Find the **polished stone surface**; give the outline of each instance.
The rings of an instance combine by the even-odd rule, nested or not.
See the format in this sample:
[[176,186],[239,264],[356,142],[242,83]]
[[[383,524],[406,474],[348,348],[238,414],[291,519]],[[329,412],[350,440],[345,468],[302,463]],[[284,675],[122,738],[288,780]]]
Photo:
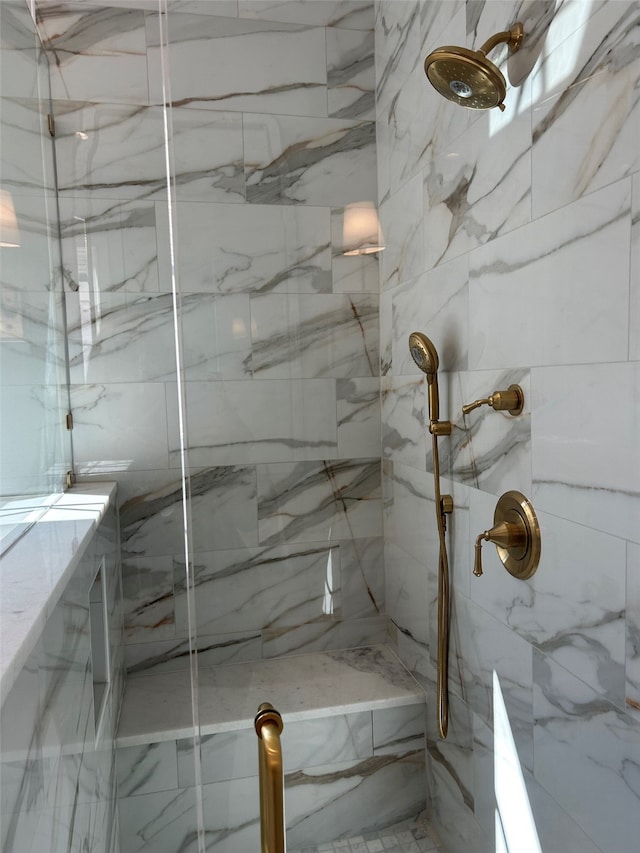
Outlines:
[[[200,670],[198,687],[201,733],[208,734],[251,728],[259,703],[269,701],[282,713],[285,723],[327,715],[345,714],[365,709],[377,709],[425,703],[424,692],[391,652],[385,646],[294,656],[277,660],[253,662]],[[135,678],[128,683],[118,734],[118,746],[123,747],[187,737],[193,732],[189,672]]]

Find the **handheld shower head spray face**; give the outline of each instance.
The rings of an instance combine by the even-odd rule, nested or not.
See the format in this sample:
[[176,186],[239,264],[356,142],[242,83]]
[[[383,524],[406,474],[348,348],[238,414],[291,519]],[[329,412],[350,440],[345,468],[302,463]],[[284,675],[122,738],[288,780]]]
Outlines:
[[436,348],[430,339],[420,332],[413,332],[409,338],[409,347],[411,355],[415,363],[425,374],[427,378],[428,388],[429,415],[432,422],[439,420],[439,397],[437,377],[437,372],[439,365],[439,360]]

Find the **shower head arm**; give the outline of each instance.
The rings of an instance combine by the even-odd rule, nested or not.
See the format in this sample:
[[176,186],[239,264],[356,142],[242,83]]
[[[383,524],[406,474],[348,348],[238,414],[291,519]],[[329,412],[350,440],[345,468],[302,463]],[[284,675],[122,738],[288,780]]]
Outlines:
[[477,50],[484,55],[488,54],[492,50],[499,44],[506,43],[510,53],[516,52],[520,48],[524,33],[523,25],[519,22],[514,24],[511,30],[500,32],[492,36]]

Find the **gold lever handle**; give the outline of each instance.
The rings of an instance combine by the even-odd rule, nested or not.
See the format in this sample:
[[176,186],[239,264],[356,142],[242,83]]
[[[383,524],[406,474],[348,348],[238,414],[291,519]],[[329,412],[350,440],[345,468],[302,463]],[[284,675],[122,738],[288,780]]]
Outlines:
[[526,497],[517,491],[509,491],[502,495],[497,504],[494,516],[494,526],[480,534],[476,539],[473,574],[480,577],[483,573],[482,562],[482,542],[487,541],[495,544],[501,561],[509,573],[520,579],[527,579],[535,573],[540,559],[541,545],[540,529],[534,509]]
[[489,530],[484,532],[477,537],[475,545],[475,556],[473,574],[480,577],[483,573],[481,557],[481,549],[483,541],[489,541],[507,550],[513,548],[522,546],[526,540],[526,531],[522,525],[502,521],[498,524]]
[[494,391],[492,395],[487,398],[478,399],[473,402],[462,407],[463,414],[467,414],[477,408],[483,405],[488,405],[497,411],[507,411],[513,416],[517,416],[523,411],[524,405],[524,393],[519,385],[513,384],[507,389]]

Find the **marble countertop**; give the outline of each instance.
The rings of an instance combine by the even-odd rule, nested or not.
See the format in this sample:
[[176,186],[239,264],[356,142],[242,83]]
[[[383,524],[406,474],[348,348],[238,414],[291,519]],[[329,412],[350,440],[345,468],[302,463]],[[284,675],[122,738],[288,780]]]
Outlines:
[[6,696],[37,642],[50,615],[111,501],[115,499],[116,483],[111,483],[80,484],[65,492],[19,540],[0,559],[0,702]]
[[[425,692],[386,645],[289,657],[198,669],[198,704],[202,735],[251,728],[260,702],[270,702],[282,715],[285,723],[300,720],[360,711],[425,703]],[[117,738],[118,747],[133,746],[193,736],[190,672],[186,670],[130,679],[127,683]]]

